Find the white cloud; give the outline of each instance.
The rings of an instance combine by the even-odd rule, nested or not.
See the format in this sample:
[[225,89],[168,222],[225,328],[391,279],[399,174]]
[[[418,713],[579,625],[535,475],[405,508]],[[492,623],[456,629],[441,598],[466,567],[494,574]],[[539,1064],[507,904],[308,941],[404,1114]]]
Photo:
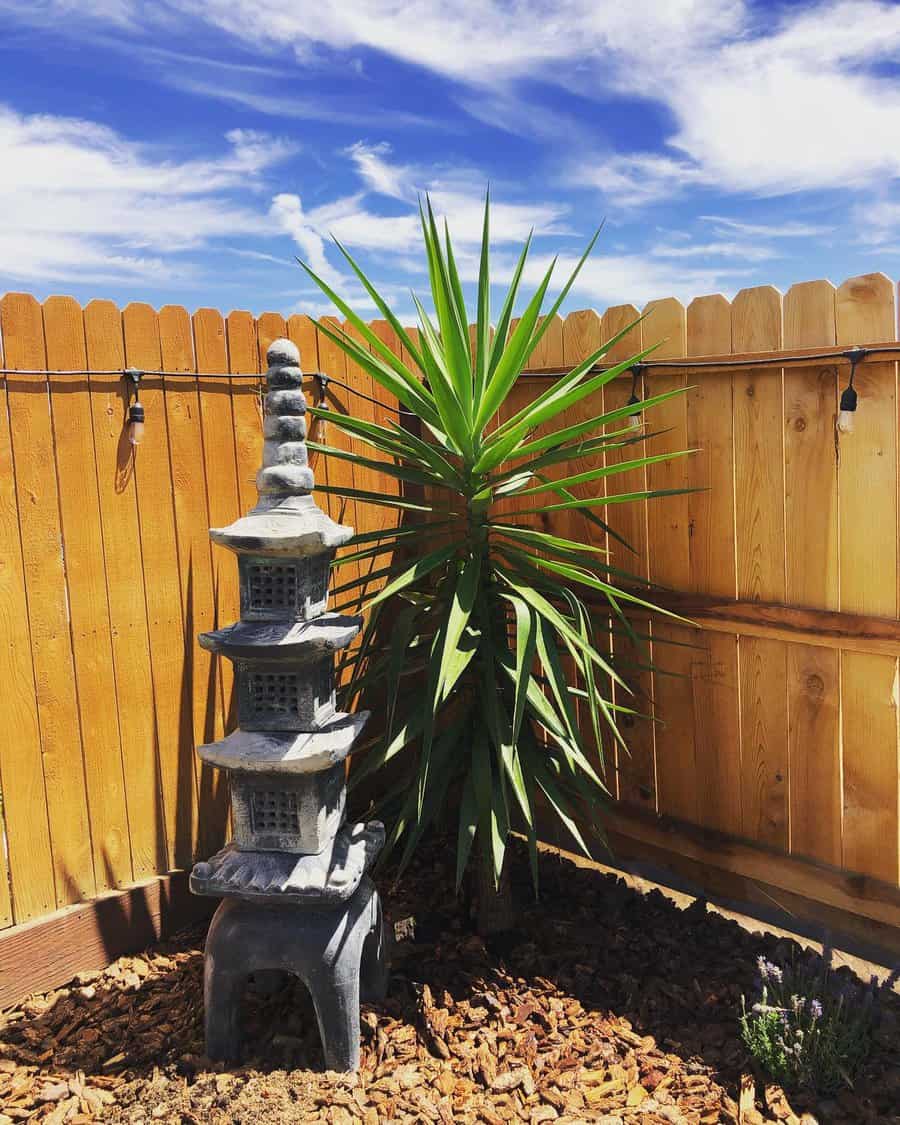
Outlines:
[[678,259],[724,257],[739,261],[764,261],[778,256],[777,250],[758,244],[735,242],[712,242],[696,244],[680,244],[674,245],[666,243],[655,245],[650,252],[654,257]]
[[750,223],[716,215],[700,215],[699,220],[713,224],[718,232],[724,231],[749,236],[756,236],[773,239],[790,238],[811,238],[831,233],[834,228],[826,225],[795,222],[771,223]]
[[886,252],[890,252],[886,244],[900,236],[900,202],[882,200],[856,209],[854,217],[861,233],[861,241],[881,248]]
[[516,132],[546,132],[562,128],[544,106],[530,106],[524,80],[558,84],[585,97],[638,96],[660,104],[672,121],[662,152],[620,151],[603,160],[602,116],[591,140],[596,156],[579,139],[577,175],[621,204],[655,201],[675,192],[706,186],[763,195],[825,188],[869,186],[900,175],[900,89],[886,66],[896,63],[900,49],[900,4],[884,0],[830,0],[782,6],[766,13],[748,0],[670,0],[666,3],[626,5],[617,0],[446,0],[441,4],[412,0],[326,0],[314,10],[293,0],[166,0],[153,5],[127,0],[0,0],[0,9],[21,20],[50,19],[53,14],[145,28],[159,20],[205,21],[227,32],[246,47],[265,52],[289,48],[303,66],[321,62],[322,47],[349,54],[369,48],[441,74],[459,84],[459,101],[475,115]]
[[[687,266],[681,261],[660,260],[647,256],[635,254],[606,255],[597,250],[585,264],[572,290],[576,307],[582,300],[594,307],[602,309],[615,304],[632,303],[640,307],[650,300],[671,295],[686,303],[699,293],[722,292],[729,295],[742,286],[751,271],[743,267],[724,264],[720,267],[707,264],[702,267]],[[547,255],[539,254],[529,262],[526,271],[526,280],[533,284],[539,281],[551,261]],[[561,256],[554,273],[555,287],[561,285],[577,264],[577,257]]]
[[260,175],[294,150],[288,143],[254,132],[235,130],[227,135],[228,145],[220,155],[209,159],[165,160],[145,146],[126,140],[110,129],[88,121],[47,115],[22,116],[0,105],[0,149],[4,154],[4,170],[0,182],[0,271],[7,277],[41,280],[59,279],[98,280],[168,277],[175,282],[190,271],[170,255],[220,239],[266,231],[264,213],[236,201],[235,194],[261,182]]
[[391,165],[386,158],[390,151],[388,144],[367,145],[362,142],[358,142],[347,149],[347,154],[352,158],[358,173],[369,189],[381,195],[407,200],[410,196],[411,183],[408,169],[401,166]]
[[[371,145],[360,142],[346,150],[363,184],[369,193],[392,199],[404,207],[402,214],[381,215],[365,203],[365,192],[344,197],[307,211],[297,193],[282,193],[275,197],[270,214],[277,226],[291,236],[312,268],[333,285],[339,276],[326,259],[327,240],[332,234],[352,252],[374,252],[397,270],[420,273],[424,268],[424,257],[414,258],[422,243],[417,198],[428,193],[440,223],[447,217],[462,279],[467,280],[477,276],[478,250],[482,236],[484,204],[483,193],[484,177],[480,172],[418,168],[390,162],[390,149],[384,144]],[[567,228],[561,223],[569,208],[551,203],[516,203],[493,201],[491,209],[491,245],[501,247],[524,242],[532,228],[539,234],[568,234]]]

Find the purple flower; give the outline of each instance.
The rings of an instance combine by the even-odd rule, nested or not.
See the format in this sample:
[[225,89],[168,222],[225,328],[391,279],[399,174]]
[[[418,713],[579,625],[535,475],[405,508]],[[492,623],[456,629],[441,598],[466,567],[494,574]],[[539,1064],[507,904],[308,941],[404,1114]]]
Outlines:
[[817,999],[812,999],[809,1003],[809,1007],[810,1013],[813,1019],[816,1020],[821,1018],[823,1014],[823,1007],[821,1002]]

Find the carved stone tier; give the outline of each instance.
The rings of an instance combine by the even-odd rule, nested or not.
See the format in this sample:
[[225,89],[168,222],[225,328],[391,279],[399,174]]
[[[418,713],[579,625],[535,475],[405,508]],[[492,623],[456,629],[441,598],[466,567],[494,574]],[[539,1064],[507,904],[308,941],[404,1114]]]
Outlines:
[[322,615],[311,621],[241,621],[224,628],[199,634],[199,644],[207,650],[220,653],[230,660],[252,658],[269,661],[286,660],[301,662],[332,654],[348,646],[361,628],[363,619],[359,616]]
[[318,554],[325,550],[334,550],[346,543],[354,534],[353,528],[336,523],[316,505],[310,495],[295,495],[290,497],[261,503],[249,513],[225,528],[210,529],[210,536],[214,542],[239,553],[256,553],[294,555]]
[[374,861],[384,844],[385,830],[379,821],[344,826],[337,834],[331,846],[318,855],[299,856],[277,852],[240,851],[231,843],[209,860],[195,865],[190,880],[190,890],[200,895],[231,896],[249,900],[267,899],[271,902],[337,904],[346,901],[357,889],[363,876]]
[[199,747],[198,752],[202,760],[222,769],[252,773],[311,773],[321,771],[345,760],[363,729],[370,715],[367,710],[351,714],[337,713],[323,729],[313,732],[279,731],[275,732],[251,731],[238,729],[219,741]]

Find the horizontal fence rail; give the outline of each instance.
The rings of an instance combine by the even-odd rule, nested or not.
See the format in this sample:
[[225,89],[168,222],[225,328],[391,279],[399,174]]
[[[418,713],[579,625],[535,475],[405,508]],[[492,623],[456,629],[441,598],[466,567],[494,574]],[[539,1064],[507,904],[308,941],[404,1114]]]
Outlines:
[[[743,290],[730,302],[721,295],[651,301],[642,320],[605,357],[613,363],[663,341],[634,378],[619,378],[571,410],[567,425],[626,403],[634,381],[641,397],[687,387],[649,415],[653,452],[694,447],[698,454],[616,477],[616,490],[696,488],[701,491],[607,510],[611,527],[635,548],[631,554],[610,537],[611,561],[666,589],[658,598],[694,624],[655,619],[650,626],[654,672],[639,666],[631,678],[657,722],[631,722],[628,751],[612,762],[609,782],[619,800],[614,840],[697,857],[702,832],[704,864],[716,866],[712,839],[740,840],[720,866],[745,877],[814,900],[819,870],[823,902],[900,926],[898,787],[900,572],[898,568],[898,414],[895,285],[874,273],[834,286],[824,281]],[[325,372],[329,407],[383,423],[398,419],[397,403],[343,355],[307,317],[127,305],[8,294],[0,300],[0,387],[0,692],[8,728],[0,747],[6,876],[0,878],[0,928],[190,864],[213,849],[226,831],[227,802],[216,777],[197,761],[195,746],[221,735],[232,723],[230,667],[199,648],[197,633],[238,617],[236,566],[206,535],[253,505],[261,442],[261,374],[267,343],[284,334],[299,344],[304,370]],[[549,326],[507,406],[513,410],[640,315],[627,305],[573,312]],[[395,489],[387,476],[337,459],[315,465],[318,482],[340,489]],[[834,422],[854,346],[872,349],[853,371],[859,402],[854,433],[837,433]],[[329,494],[330,515],[367,532],[388,522],[386,511]],[[127,442],[128,367],[139,367],[147,432],[137,450]],[[578,510],[532,517],[562,536],[595,538],[595,529]],[[374,329],[393,350],[400,346],[386,321]],[[845,889],[857,875],[866,879],[864,896]],[[346,446],[348,439],[330,426],[328,441]],[[627,658],[624,639],[610,642]]]

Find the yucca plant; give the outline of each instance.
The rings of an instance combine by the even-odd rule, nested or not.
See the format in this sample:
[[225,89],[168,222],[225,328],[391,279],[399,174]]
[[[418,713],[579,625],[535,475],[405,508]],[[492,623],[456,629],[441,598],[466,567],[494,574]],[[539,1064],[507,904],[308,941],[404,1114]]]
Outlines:
[[[624,333],[611,339],[517,410],[508,409],[509,395],[596,242],[596,235],[545,316],[541,313],[554,268],[551,264],[517,322],[512,321],[531,238],[521,252],[495,325],[491,326],[490,205],[485,208],[473,341],[449,231],[440,232],[429,200],[420,209],[434,315],[414,297],[420,323],[417,335],[406,330],[345,247],[337,247],[404,347],[404,360],[394,353],[320,276],[303,267],[355,330],[353,335],[324,320],[318,328],[420,422],[419,432],[399,421],[383,425],[317,408],[309,411],[350,435],[352,450],[310,441],[309,449],[326,457],[343,458],[401,484],[387,492],[319,488],[393,510],[397,525],[358,535],[336,567],[338,601],[360,603],[368,614],[361,644],[350,656],[349,701],[361,693],[384,711],[384,733],[353,769],[356,783],[389,763],[396,785],[383,801],[390,811],[388,849],[402,844],[401,869],[410,858],[424,831],[451,809],[457,820],[457,878],[461,880],[476,841],[488,881],[499,881],[511,825],[518,823],[529,838],[533,873],[537,880],[536,808],[541,798],[587,854],[581,823],[597,830],[605,797],[603,750],[613,740],[627,750],[618,724],[630,692],[609,658],[609,615],[629,630],[622,604],[650,605],[633,588],[639,581],[614,570],[603,547],[538,529],[527,522],[536,514],[580,510],[602,544],[609,529],[593,510],[664,494],[650,491],[579,498],[571,490],[681,454],[617,456],[616,462],[579,472],[578,460],[641,442],[645,435],[630,423],[634,414],[672,396],[666,393],[564,426],[561,415],[639,362],[651,349],[599,371],[602,358]],[[342,566],[360,563],[358,581],[341,582]]]

